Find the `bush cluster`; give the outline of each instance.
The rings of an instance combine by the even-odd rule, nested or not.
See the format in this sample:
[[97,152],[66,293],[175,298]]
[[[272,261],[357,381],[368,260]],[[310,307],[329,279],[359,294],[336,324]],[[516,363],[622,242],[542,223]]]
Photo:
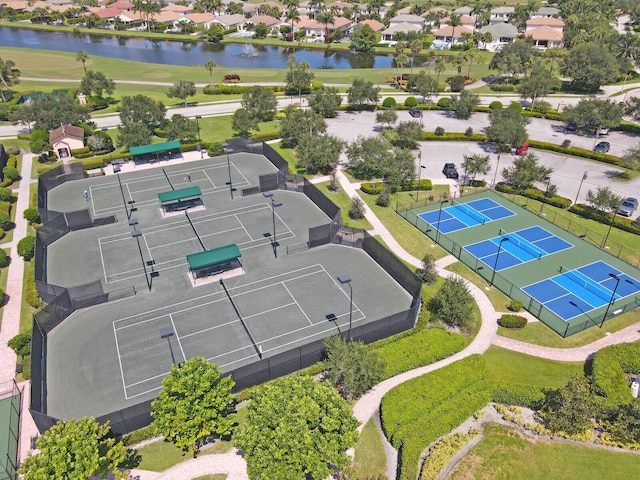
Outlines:
[[498,403],[502,403],[512,405],[517,405],[534,409],[539,409],[545,397],[542,387],[537,386],[512,382],[506,382],[492,382],[491,386],[492,394],[491,400]]
[[430,141],[463,141],[482,142],[486,141],[486,135],[484,134],[472,133],[471,135],[467,135],[464,133],[449,133],[444,131],[441,127],[437,127],[433,133],[429,132],[423,132],[423,140]]
[[625,373],[636,374],[640,371],[640,344],[619,344],[602,349],[595,354],[592,367],[592,374],[593,382],[597,393],[605,397],[610,405],[626,404],[632,401],[629,385]]
[[461,451],[464,446],[480,433],[476,430],[467,434],[459,433],[455,433],[444,438],[431,448],[427,457],[423,463],[420,480],[436,480],[442,471],[455,456]]
[[24,276],[25,288],[25,299],[28,304],[32,307],[37,309],[43,306],[43,302],[40,297],[36,287],[35,280],[35,266],[33,261],[25,262],[25,272]]
[[559,208],[566,209],[571,205],[571,200],[567,198],[556,195],[552,197],[546,197],[543,191],[533,187],[525,189],[524,191],[518,192],[514,186],[504,182],[499,182],[495,185],[495,189],[500,192],[510,194],[518,194]]
[[[209,85],[203,88],[203,93],[209,95],[231,95],[242,94],[247,91],[251,90],[253,87],[249,86],[231,85],[218,84],[214,85]],[[281,88],[277,86],[266,86],[262,88],[276,92],[281,91]]]
[[[605,222],[610,222],[611,214],[607,214],[605,219],[602,212],[595,208],[584,204],[575,204],[570,207],[569,211],[582,217],[594,220],[600,222],[607,221]],[[636,234],[640,234],[640,230],[631,218],[625,218],[618,216],[616,216],[613,222],[613,226],[621,230]]]
[[498,321],[499,325],[505,328],[514,329],[519,329],[524,328],[527,324],[527,319],[521,316],[509,314],[503,314]]
[[385,108],[391,108],[395,107],[397,103],[394,97],[386,97],[383,102],[382,105]]
[[237,74],[225,74],[223,78],[223,82],[226,83],[240,83],[241,81],[241,77]]

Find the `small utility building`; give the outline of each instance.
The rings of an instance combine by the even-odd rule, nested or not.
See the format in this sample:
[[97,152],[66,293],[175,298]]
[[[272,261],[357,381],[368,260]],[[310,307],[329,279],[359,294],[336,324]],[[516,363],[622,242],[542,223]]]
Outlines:
[[190,273],[194,282],[200,279],[224,273],[233,270],[239,269],[239,272],[243,272],[240,260],[241,256],[240,250],[236,244],[230,244],[225,246],[192,254],[186,256],[188,263]]
[[145,161],[151,163],[165,159],[170,159],[181,155],[181,145],[179,141],[175,140],[172,141],[154,144],[132,147],[129,150],[131,156],[134,162]]

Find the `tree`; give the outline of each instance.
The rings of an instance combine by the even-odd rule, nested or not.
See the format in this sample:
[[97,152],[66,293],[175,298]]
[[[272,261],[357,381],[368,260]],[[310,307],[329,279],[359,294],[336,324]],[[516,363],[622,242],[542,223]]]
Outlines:
[[364,202],[358,195],[354,195],[351,200],[350,207],[348,213],[349,218],[353,220],[360,220],[365,217],[366,209]]
[[355,27],[350,37],[351,41],[349,48],[357,52],[371,52],[377,44],[376,34],[370,26],[366,24]]
[[198,126],[196,120],[191,120],[179,114],[174,114],[171,119],[166,130],[168,138],[172,140],[178,140],[183,143],[195,142],[198,136]]
[[133,96],[126,96],[122,97],[120,109],[120,118],[122,124],[136,123],[140,123],[151,129],[157,127],[165,117],[165,107],[163,103],[141,94]]
[[451,110],[454,111],[456,117],[462,119],[469,119],[474,109],[480,102],[479,96],[470,92],[470,91],[463,89],[458,97],[451,97]]
[[477,175],[485,175],[489,172],[491,167],[489,155],[484,155],[475,154],[471,155],[463,155],[464,160],[462,164],[462,168],[465,174],[465,177],[471,177],[469,183],[473,184]]
[[420,39],[416,39],[412,41],[411,42],[409,46],[409,47],[411,51],[411,68],[410,73],[413,74],[413,70],[415,58],[422,50],[424,46],[422,40]]
[[96,95],[102,97],[103,93],[105,92],[110,95],[115,91],[115,84],[113,80],[109,79],[101,72],[96,72],[92,70],[88,70],[85,74],[81,81],[79,91],[88,96]]
[[7,343],[7,344],[18,356],[23,357],[29,356],[30,354],[31,335],[28,331],[17,335],[11,338]]
[[196,90],[195,83],[191,81],[185,81],[181,80],[172,86],[167,93],[168,98],[178,98],[184,101],[184,105],[186,108],[187,104],[186,100],[189,96],[193,96],[196,94]]
[[409,61],[409,57],[403,53],[398,53],[394,58],[394,63],[396,67],[396,81],[401,88],[403,84],[401,73],[401,68]]
[[163,379],[160,395],[151,405],[152,427],[155,432],[174,444],[183,451],[196,455],[199,451],[200,443],[215,434],[221,436],[230,434],[234,423],[234,400],[231,392],[235,382],[228,376],[222,376],[217,365],[209,363],[202,357],[193,357],[179,366],[172,365],[170,374]]
[[433,95],[437,89],[437,80],[423,70],[414,75],[410,75],[407,86],[409,90],[415,90],[418,92],[425,102]]
[[299,165],[309,173],[314,174],[318,172],[327,172],[332,169],[334,164],[339,160],[340,154],[343,148],[343,142],[336,137],[328,135],[314,135],[305,135],[298,140],[298,145],[296,149],[297,156],[300,160]]
[[594,134],[597,140],[597,132],[602,128],[612,128],[617,127],[620,123],[623,115],[624,107],[622,103],[614,103],[609,100],[591,99],[581,99],[575,106],[567,106],[564,113],[564,119],[568,122],[575,122],[584,131]]
[[80,420],[59,421],[36,440],[36,448],[41,452],[35,455],[29,454],[20,467],[20,473],[25,480],[39,480],[47,478],[64,478],[68,480],[85,480],[90,477],[96,475],[117,479],[123,479],[128,477],[128,471],[116,469],[126,458],[127,454],[126,448],[121,441],[116,441],[109,433],[109,424],[100,425],[94,418],[84,418]]
[[292,90],[297,91],[301,102],[301,94],[303,90],[308,90],[315,76],[308,63],[303,61],[296,65],[295,60],[295,55],[291,54],[288,59],[287,66],[287,71],[285,79],[287,90]]
[[265,39],[269,33],[270,32],[270,28],[265,24],[261,22],[254,26],[254,30],[253,28],[254,33],[252,38],[261,39]]
[[324,24],[325,28],[325,41],[329,41],[329,32],[328,25],[334,23],[335,21],[334,15],[328,10],[324,9],[319,12],[316,19],[320,23]]
[[393,123],[394,124],[398,121],[398,116],[397,112],[393,109],[389,109],[385,110],[381,110],[376,113],[376,123],[386,123],[389,129],[391,128]]
[[16,113],[25,117],[17,119],[15,115],[11,118],[21,121],[33,120],[35,129],[49,131],[59,127],[62,124],[75,124],[87,121],[89,118],[89,107],[85,105],[81,105],[72,97],[66,93],[55,96],[49,95],[32,100],[32,104],[19,109]]
[[449,17],[448,25],[453,28],[452,29],[451,42],[452,46],[455,42],[455,28],[462,25],[462,20],[460,15],[455,13],[451,13]]
[[326,118],[335,118],[337,115],[337,111],[342,101],[342,98],[337,87],[330,87],[324,86],[313,90],[308,98],[308,103],[312,110]]
[[463,328],[467,325],[471,318],[474,301],[465,280],[459,277],[449,276],[431,300],[429,306],[431,312],[438,316],[444,322],[452,326]]
[[426,284],[429,285],[433,284],[437,280],[438,276],[435,257],[430,254],[426,254],[423,258],[421,263],[421,267],[416,271],[416,275]]
[[298,479],[312,478],[323,479],[335,473],[332,467],[339,469],[346,467],[349,462],[345,452],[356,444],[358,436],[356,428],[358,424],[349,406],[328,383],[315,381],[309,376],[281,377],[270,384],[264,384],[254,392],[247,407],[247,418],[235,436],[238,448],[244,451],[248,476],[265,480]]
[[275,117],[277,109],[277,99],[274,92],[268,89],[258,86],[254,86],[243,94],[243,98],[241,103],[243,108],[254,118],[260,122],[272,121]]
[[392,152],[390,144],[384,139],[379,137],[367,137],[359,136],[356,140],[349,144],[346,149],[346,155],[350,162],[353,174],[357,179],[366,180],[373,178],[383,178],[386,172],[386,166],[391,163]]
[[489,114],[490,126],[486,128],[487,140],[496,146],[498,152],[510,147],[518,147],[529,137],[525,127],[530,123],[530,120],[522,115],[519,111],[509,108],[495,109]]
[[378,102],[379,96],[380,88],[374,86],[373,82],[364,80],[365,79],[359,77],[354,79],[352,82],[352,86],[348,88],[347,92],[348,94],[348,102],[352,105],[359,105]]
[[39,224],[41,221],[41,219],[37,208],[28,208],[24,210],[23,214],[23,218],[25,218],[31,225],[35,224]]
[[623,197],[612,192],[609,187],[598,187],[595,192],[591,190],[587,192],[586,200],[588,204],[602,213],[603,217],[605,216],[607,211],[612,211],[616,210],[623,200]]
[[571,435],[583,433],[592,427],[591,419],[596,415],[596,409],[595,396],[591,385],[585,376],[580,375],[572,378],[565,386],[558,389],[545,392],[545,397],[541,411],[547,427],[553,432],[563,432]]
[[17,84],[19,81],[20,71],[15,67],[15,63],[11,60],[4,60],[0,57],[0,80],[2,83],[3,88],[0,88],[0,95],[4,103],[7,101],[5,95],[4,90],[8,90],[10,86]]
[[489,65],[489,69],[498,71],[502,73],[506,73],[514,77],[518,74],[526,74],[534,57],[534,51],[529,40],[525,39],[519,39],[514,42],[506,45],[498,52],[493,57]]
[[86,62],[89,58],[89,54],[86,52],[81,50],[77,52],[76,57],[76,61],[78,61],[82,62],[82,64],[85,74],[87,73],[86,64]]
[[621,164],[627,170],[626,175],[630,177],[630,171],[636,170],[640,170],[640,145],[635,147],[631,147],[625,151],[624,156],[620,159],[622,160]]
[[224,37],[224,28],[221,24],[215,23],[210,25],[209,29],[207,31],[207,41],[212,44],[219,44]]
[[561,68],[561,72],[572,79],[571,83],[574,89],[587,93],[593,93],[598,92],[600,86],[615,81],[619,71],[619,64],[616,58],[605,48],[599,44],[595,43],[589,43],[571,49],[565,58]]
[[301,20],[298,14],[298,8],[300,4],[300,0],[284,0],[283,4],[286,9],[285,16],[285,20],[291,22],[290,30],[292,35],[294,31],[294,22]]
[[440,84],[439,83],[440,75],[445,71],[446,67],[446,66],[443,59],[441,58],[437,58],[434,66],[434,70],[437,74],[436,79],[436,86]]
[[325,376],[346,400],[359,398],[371,388],[383,379],[384,363],[380,358],[377,352],[360,342],[345,341],[341,336],[333,336],[325,339],[324,344],[326,349],[325,370]]
[[150,22],[153,17],[156,14],[160,12],[161,6],[159,3],[151,0],[134,0],[134,4],[133,9],[134,12],[140,12],[146,20],[147,31],[150,31]]
[[259,130],[259,123],[257,118],[252,115],[249,111],[243,108],[240,108],[235,111],[232,117],[232,130],[242,137],[248,137],[251,130]]
[[519,156],[515,158],[512,165],[502,170],[502,177],[512,183],[517,191],[521,191],[531,186],[537,182],[540,182],[551,175],[553,169],[538,164],[538,158],[534,153],[530,153],[524,156]]
[[410,149],[395,148],[391,150],[391,155],[386,158],[387,162],[383,166],[384,177],[387,186],[392,192],[396,192],[403,185],[409,185],[413,183],[416,177],[415,173],[416,169],[415,162],[415,158]]
[[118,128],[118,135],[117,140],[118,146],[129,149],[134,146],[147,145],[151,143],[153,133],[151,129],[142,123],[123,123]]
[[213,72],[217,65],[214,61],[210,60],[207,60],[204,64],[204,68],[209,72],[210,78],[210,85],[213,85]]
[[540,61],[534,61],[530,74],[521,80],[519,91],[522,99],[531,98],[532,104],[536,102],[536,98],[546,96],[551,92],[554,87],[559,86],[560,83],[558,79],[553,76],[553,64],[546,64]]
[[297,146],[300,139],[307,135],[313,135],[324,134],[327,129],[327,124],[323,117],[312,110],[303,110],[294,106],[288,106],[284,111],[284,117],[281,122],[280,133],[283,145],[288,148],[293,148]]
[[422,138],[423,132],[422,125],[417,121],[412,120],[410,121],[400,122],[396,129],[397,139],[397,145],[407,148],[415,148],[417,142]]

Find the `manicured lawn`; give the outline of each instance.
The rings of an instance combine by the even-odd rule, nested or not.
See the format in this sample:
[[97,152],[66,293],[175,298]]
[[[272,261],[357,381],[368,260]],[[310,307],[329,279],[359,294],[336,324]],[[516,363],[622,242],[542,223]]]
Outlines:
[[387,463],[381,437],[381,433],[376,425],[375,421],[372,417],[366,424],[355,447],[354,467],[363,478],[384,478],[386,474],[386,469]]
[[515,429],[505,426],[493,424],[486,424],[483,429],[485,436],[454,468],[446,478],[450,480],[471,479],[548,480],[582,480],[588,478],[605,478],[609,480],[636,478],[640,467],[640,456],[575,444],[538,439],[531,440]]
[[194,480],[224,480],[228,477],[227,476],[226,474],[210,474],[208,475],[200,476],[193,479]]
[[328,191],[329,182],[316,183],[316,186],[330,199],[338,206],[341,208],[341,217],[344,225],[356,228],[362,228],[369,231],[372,227],[370,223],[364,218],[360,220],[352,220],[348,214],[351,204],[351,200],[341,187],[337,192]]
[[497,288],[491,288],[487,289],[488,285],[487,281],[467,266],[458,260],[457,262],[450,265],[445,269],[463,277],[473,284],[481,289],[487,296],[491,302],[495,310],[499,312],[507,312],[511,300]]
[[562,362],[549,360],[531,356],[498,347],[492,346],[484,355],[487,367],[485,379],[520,383],[537,386],[552,388],[562,386],[574,375],[580,375],[584,373],[584,362]]

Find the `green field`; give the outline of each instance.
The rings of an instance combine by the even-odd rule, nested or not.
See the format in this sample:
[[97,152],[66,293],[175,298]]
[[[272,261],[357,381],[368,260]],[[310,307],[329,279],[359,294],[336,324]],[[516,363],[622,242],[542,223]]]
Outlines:
[[475,479],[542,480],[581,480],[589,478],[604,478],[610,480],[635,478],[640,467],[640,456],[577,444],[538,439],[530,439],[517,430],[503,425],[488,424],[483,427],[484,437],[454,468],[446,478],[450,480]]

